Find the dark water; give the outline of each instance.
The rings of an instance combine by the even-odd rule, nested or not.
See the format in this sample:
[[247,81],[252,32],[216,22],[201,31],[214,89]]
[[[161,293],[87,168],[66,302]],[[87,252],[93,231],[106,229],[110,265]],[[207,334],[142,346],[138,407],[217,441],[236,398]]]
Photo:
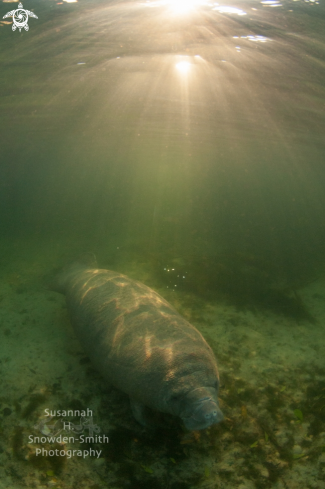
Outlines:
[[[238,308],[267,311],[315,325],[317,313],[309,309],[299,294],[300,288],[323,278],[325,230],[324,106],[325,43],[324,34],[325,11],[323,2],[278,0],[273,2],[244,1],[224,4],[204,2],[134,2],[82,1],[75,3],[30,0],[22,6],[35,12],[39,19],[28,18],[29,31],[12,31],[11,24],[0,22],[0,198],[1,260],[6,283],[24,293],[31,275],[36,284],[49,269],[80,251],[95,251],[101,264],[127,273],[157,288],[179,289],[201,300],[219,300]],[[170,483],[157,476],[156,487],[191,487],[203,480],[183,476]],[[264,485],[252,474],[245,474],[255,487],[297,487],[278,484],[278,475],[270,475]],[[117,453],[124,453],[124,434],[116,431],[116,450],[106,456],[118,461]],[[212,482],[207,468],[203,487],[226,487],[227,478]],[[17,3],[2,2],[0,17],[17,8]],[[134,471],[126,477],[133,488],[140,484]],[[64,478],[57,487],[73,487]],[[148,449],[152,440],[142,442]]]

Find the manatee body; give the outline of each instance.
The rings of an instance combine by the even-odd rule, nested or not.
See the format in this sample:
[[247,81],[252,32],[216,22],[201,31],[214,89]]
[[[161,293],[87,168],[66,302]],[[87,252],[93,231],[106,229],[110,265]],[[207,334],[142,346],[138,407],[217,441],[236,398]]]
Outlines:
[[103,377],[112,385],[129,395],[134,416],[143,425],[148,425],[147,408],[181,417],[188,430],[198,430],[206,428],[222,420],[223,416],[218,404],[218,394],[219,378],[216,360],[211,349],[197,329],[182,317],[170,304],[154,291],[145,285],[117,272],[96,268],[96,261],[93,257],[90,264],[88,255],[87,263],[75,262],[58,275],[53,289],[66,295],[69,312],[75,332],[86,352]]

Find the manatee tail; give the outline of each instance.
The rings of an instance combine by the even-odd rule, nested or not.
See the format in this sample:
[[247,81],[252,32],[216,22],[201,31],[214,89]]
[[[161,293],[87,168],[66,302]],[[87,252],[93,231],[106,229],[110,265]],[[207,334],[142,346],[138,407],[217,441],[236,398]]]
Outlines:
[[84,268],[97,268],[97,260],[95,254],[90,252],[88,252],[80,255],[77,259],[71,260],[66,265],[59,269],[57,269],[51,273],[51,276],[46,278],[46,287],[50,290],[65,294],[66,285],[72,274]]

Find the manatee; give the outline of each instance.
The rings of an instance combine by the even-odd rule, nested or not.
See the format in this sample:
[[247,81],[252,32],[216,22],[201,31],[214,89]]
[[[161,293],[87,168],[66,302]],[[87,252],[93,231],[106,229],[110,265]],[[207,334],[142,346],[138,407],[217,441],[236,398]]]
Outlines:
[[94,365],[109,384],[129,395],[133,415],[140,424],[148,427],[151,423],[149,414],[153,411],[170,414],[180,418],[188,430],[201,430],[221,421],[223,417],[218,401],[219,376],[216,360],[212,350],[198,330],[180,315],[163,297],[147,286],[120,273],[104,269],[98,269],[95,255],[86,254],[58,273],[50,288],[66,295],[68,309],[73,328],[84,349]]

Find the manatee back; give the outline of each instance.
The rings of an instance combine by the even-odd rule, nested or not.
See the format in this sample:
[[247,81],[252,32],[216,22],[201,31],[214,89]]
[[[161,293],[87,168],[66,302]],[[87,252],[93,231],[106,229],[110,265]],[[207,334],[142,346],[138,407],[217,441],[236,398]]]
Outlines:
[[85,268],[79,264],[69,269],[65,274],[64,283],[68,306],[73,325],[77,335],[89,356],[102,374],[110,383],[148,406],[169,413],[168,400],[174,395],[182,395],[189,391],[204,385],[215,386],[218,382],[218,372],[215,358],[211,349],[198,331],[176,312],[174,308],[158,294],[147,286],[118,273],[107,270]]

